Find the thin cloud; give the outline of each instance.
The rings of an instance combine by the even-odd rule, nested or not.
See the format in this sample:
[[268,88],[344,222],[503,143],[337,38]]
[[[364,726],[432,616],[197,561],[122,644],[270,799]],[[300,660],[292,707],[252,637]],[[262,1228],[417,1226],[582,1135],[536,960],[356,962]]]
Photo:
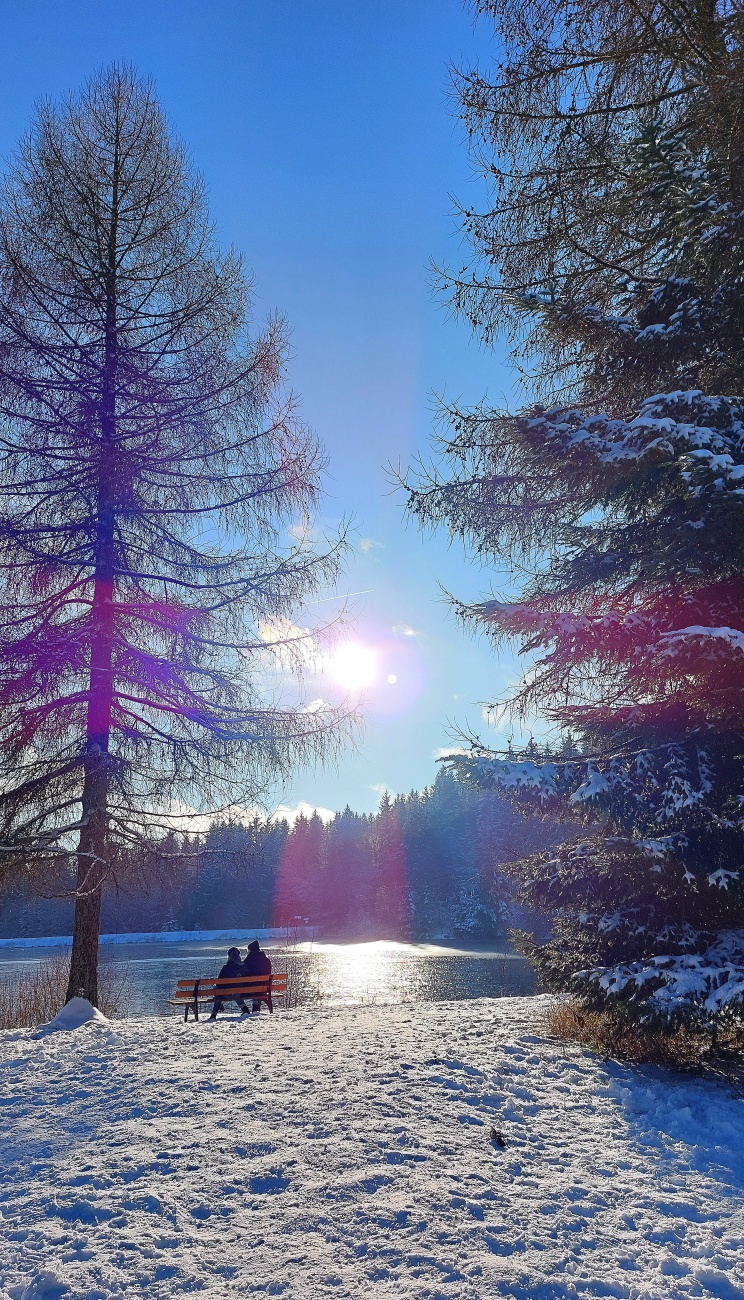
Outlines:
[[421,636],[422,634],[420,630],[415,629],[409,625],[404,623],[398,623],[393,626],[391,630],[393,634],[400,637],[413,638]]
[[506,706],[502,705],[498,706],[492,706],[484,705],[481,709],[481,716],[483,721],[491,728],[499,729],[505,718],[507,711]]
[[295,671],[299,668],[313,672],[318,672],[322,670],[324,658],[310,630],[296,625],[286,617],[259,621],[258,631],[261,639],[273,656],[276,666],[285,671]]
[[361,538],[359,542],[359,550],[366,553],[377,548],[384,548],[384,544],[372,538]]
[[266,820],[266,809],[259,806],[248,806],[240,804],[233,804],[215,811],[202,811],[188,804],[172,800],[168,811],[153,813],[151,823],[153,830],[163,830],[192,835],[204,835],[214,826],[226,823],[248,825],[256,819]]
[[271,820],[278,821],[287,821],[292,827],[300,816],[310,820],[316,814],[325,825],[332,821],[336,815],[334,811],[324,807],[316,806],[301,800],[295,806],[279,805],[275,811]]
[[289,534],[299,545],[304,546],[309,544],[317,535],[316,530],[311,520],[305,519],[292,523],[288,529]]
[[302,710],[303,713],[316,713],[331,707],[330,702],[322,697],[316,697],[305,705]]
[[381,797],[382,797],[386,794],[391,795],[393,792],[390,787],[383,783],[378,783],[370,785],[370,789]]

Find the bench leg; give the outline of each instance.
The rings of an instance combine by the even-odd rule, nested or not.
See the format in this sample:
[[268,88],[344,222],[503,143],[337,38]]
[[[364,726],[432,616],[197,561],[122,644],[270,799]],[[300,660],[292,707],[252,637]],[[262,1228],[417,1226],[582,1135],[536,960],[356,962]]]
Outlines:
[[189,1006],[190,1004],[186,1003],[185,1005],[184,1022],[188,1023],[188,1018]]

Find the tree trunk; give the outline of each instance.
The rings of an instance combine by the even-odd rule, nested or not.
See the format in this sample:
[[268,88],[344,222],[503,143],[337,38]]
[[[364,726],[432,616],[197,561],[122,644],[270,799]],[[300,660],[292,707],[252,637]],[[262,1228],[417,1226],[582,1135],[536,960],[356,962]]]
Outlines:
[[102,886],[108,870],[107,820],[110,773],[109,751],[114,687],[113,661],[114,615],[115,506],[117,483],[116,444],[116,405],[117,337],[116,264],[118,225],[118,164],[119,138],[115,142],[111,214],[107,242],[105,341],[101,383],[100,429],[101,436],[95,542],[95,563],[90,642],[90,670],[80,836],[78,848],[73,939],[67,1001],[78,995],[98,1005],[98,961]]
[[85,997],[95,1006],[98,1002],[97,971],[102,887],[107,871],[107,811],[110,776],[109,746],[113,698],[113,644],[114,624],[113,593],[114,521],[113,510],[104,506],[98,513],[97,565],[91,621],[91,659],[82,807],[82,825],[78,848],[73,941],[67,999],[77,996]]
[[108,789],[108,754],[104,751],[86,756],[87,767],[82,801],[84,826],[81,831],[77,859],[77,874],[73,939],[69,981],[66,1000],[76,996],[84,997],[94,1005],[98,1005],[98,960],[102,885],[106,872],[106,812]]

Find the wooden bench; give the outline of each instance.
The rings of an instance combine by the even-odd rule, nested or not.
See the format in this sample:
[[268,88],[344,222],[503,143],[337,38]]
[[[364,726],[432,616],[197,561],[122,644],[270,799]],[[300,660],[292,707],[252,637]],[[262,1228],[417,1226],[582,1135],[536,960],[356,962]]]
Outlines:
[[285,972],[268,975],[237,977],[220,979],[212,977],[178,981],[174,997],[168,1000],[169,1005],[184,1007],[184,1021],[188,1021],[189,1009],[193,1012],[194,1019],[198,1021],[200,1007],[211,1006],[215,1000],[227,1001],[239,998],[245,1001],[265,1001],[271,1013],[273,1010],[273,997],[286,995],[288,977]]

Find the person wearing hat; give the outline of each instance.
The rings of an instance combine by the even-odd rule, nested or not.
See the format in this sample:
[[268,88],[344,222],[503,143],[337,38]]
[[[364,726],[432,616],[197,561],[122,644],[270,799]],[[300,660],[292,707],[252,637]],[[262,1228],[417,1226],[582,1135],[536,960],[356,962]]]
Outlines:
[[[271,976],[272,964],[267,954],[261,950],[258,940],[254,940],[249,944],[247,954],[242,966],[242,976]],[[257,1014],[260,1010],[261,997],[253,998],[252,1011]],[[270,992],[266,1000],[269,1011],[273,1010]]]
[[[244,974],[240,952],[237,947],[232,947],[228,950],[227,961],[220,970],[218,979],[239,978]],[[224,1001],[216,996],[214,1000],[212,1011],[208,1019],[212,1020],[216,1019],[218,1013],[224,1009]],[[248,1014],[248,1008],[242,997],[226,998],[227,1001],[235,1000],[243,1014]]]

